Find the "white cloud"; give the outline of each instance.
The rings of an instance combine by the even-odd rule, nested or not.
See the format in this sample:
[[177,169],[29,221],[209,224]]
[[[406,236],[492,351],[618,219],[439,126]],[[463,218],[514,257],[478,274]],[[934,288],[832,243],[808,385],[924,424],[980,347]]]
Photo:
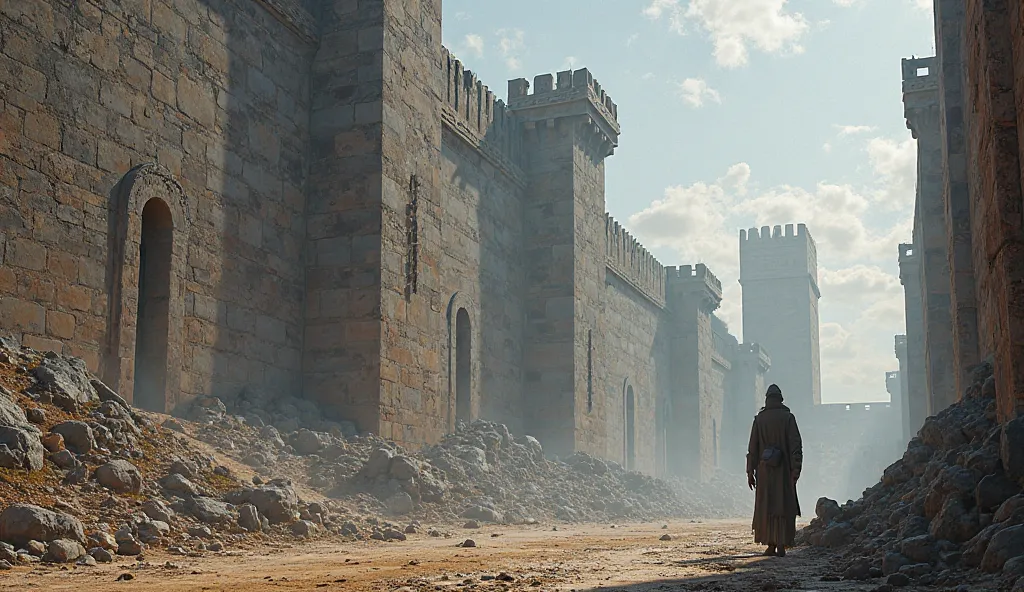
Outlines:
[[656,77],[654,73],[652,72],[647,72],[641,76],[641,79],[646,81],[651,80],[652,80]]
[[786,10],[787,0],[691,0],[684,6],[681,0],[650,0],[642,14],[653,20],[667,20],[671,30],[684,35],[687,23],[693,23],[707,33],[711,38],[717,63],[723,67],[734,68],[748,64],[750,45],[767,54],[802,53],[803,49],[799,42],[811,25],[801,13]]
[[[737,334],[741,332],[741,289],[738,283],[738,229],[805,222],[816,242],[819,261],[819,281],[822,294],[820,335],[822,362],[823,397],[827,402],[885,400],[884,372],[894,370],[893,335],[903,332],[903,292],[895,269],[896,245],[910,238],[913,184],[906,185],[916,159],[911,145],[881,138],[864,138],[863,153],[877,183],[865,188],[822,181],[810,188],[787,185],[759,187],[748,164],[736,164],[717,180],[667,187],[662,197],[628,218],[629,228],[650,248],[671,250],[675,256],[665,264],[705,263],[723,282],[724,299],[719,314]],[[879,196],[885,196],[899,205],[880,220],[872,219]]]
[[832,144],[827,142],[823,144],[822,149],[825,153],[831,153],[832,149]]
[[915,7],[923,11],[931,12],[934,9],[933,0],[910,0]]
[[467,51],[474,55],[476,57],[482,57],[484,52],[484,40],[479,34],[467,34],[464,39],[463,44]]
[[695,108],[699,108],[703,106],[706,101],[721,103],[721,98],[718,91],[710,87],[703,79],[687,78],[682,82],[677,84],[677,93],[686,103]]
[[572,70],[578,68],[579,60],[574,56],[567,56],[563,61],[562,70]]
[[836,5],[844,7],[848,7],[852,6],[861,0],[832,0]]
[[496,32],[499,38],[498,46],[502,56],[508,69],[512,71],[518,71],[522,67],[520,55],[525,46],[525,32],[519,29],[501,29]]
[[639,38],[639,34],[635,33],[628,37],[626,41],[626,45],[627,47],[631,47]]
[[461,11],[455,13],[456,20],[463,21],[468,21],[473,17],[467,12]]
[[907,209],[913,206],[916,191],[917,173],[917,145],[915,140],[909,138],[902,141],[880,138],[873,138],[868,141],[866,150],[872,169],[881,179],[881,188],[873,194],[874,200],[885,205],[890,209]]
[[875,131],[876,128],[872,126],[860,125],[839,125],[837,124],[833,126],[838,130],[837,135],[840,137],[863,134]]

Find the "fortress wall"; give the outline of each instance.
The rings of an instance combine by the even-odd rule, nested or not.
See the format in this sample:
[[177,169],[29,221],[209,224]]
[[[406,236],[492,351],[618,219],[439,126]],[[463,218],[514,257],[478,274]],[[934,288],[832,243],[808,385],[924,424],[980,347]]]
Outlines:
[[599,414],[598,420],[607,426],[604,457],[626,464],[626,418],[627,390],[632,386],[634,406],[633,440],[635,449],[636,469],[653,474],[660,471],[663,460],[660,456],[664,451],[663,433],[659,433],[664,416],[659,417],[659,409],[663,409],[667,390],[670,344],[663,328],[665,311],[637,293],[636,289],[615,274],[607,273],[600,324],[601,330],[594,333],[594,371],[601,381],[594,385],[594,397],[602,397],[606,402],[593,411]]
[[522,188],[514,179],[447,126],[442,135],[441,167],[442,187],[442,282],[448,292],[457,295],[457,304],[467,306],[476,325],[473,335],[480,341],[476,349],[478,385],[475,389],[477,416],[490,420],[505,422],[515,431],[523,427],[522,373],[524,304],[523,293],[527,263],[523,256],[522,245],[523,227]]
[[[170,278],[167,378],[186,398],[199,393],[234,394],[244,383],[298,393],[303,309],[304,179],[307,163],[309,93],[307,71],[313,48],[306,32],[262,4],[229,0],[77,3],[25,0],[0,5],[4,42],[0,62],[0,211],[4,212],[0,243],[0,327],[18,333],[28,345],[77,355],[127,397],[132,395],[142,208],[151,196],[167,201],[174,223]],[[158,162],[163,172],[150,168],[113,190],[130,168]],[[273,1],[309,23],[300,4]]]

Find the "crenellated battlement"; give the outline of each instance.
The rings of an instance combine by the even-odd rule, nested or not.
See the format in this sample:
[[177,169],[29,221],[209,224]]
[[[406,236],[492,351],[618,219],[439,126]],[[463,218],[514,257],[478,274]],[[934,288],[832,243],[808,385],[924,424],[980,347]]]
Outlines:
[[775,225],[774,227],[764,226],[760,228],[751,228],[747,230],[740,229],[740,238],[741,244],[746,241],[762,241],[784,239],[805,239],[815,244],[805,224],[801,223],[796,225],[796,230],[794,233],[794,224],[786,224],[783,231],[783,225]]
[[665,267],[666,277],[666,294],[679,296],[696,292],[702,296],[704,310],[709,313],[717,309],[721,302],[723,293],[721,281],[708,269],[706,265],[701,263],[694,266],[687,265],[683,266],[673,266]]
[[665,277],[664,266],[635,238],[610,215],[606,213],[606,261],[607,267],[650,299],[662,306],[665,304]]
[[756,280],[772,280],[785,278],[810,277],[813,291],[818,292],[817,279],[817,263],[816,244],[809,230],[805,224],[800,223],[753,228],[739,231],[741,279],[741,283]]
[[617,106],[591,74],[586,68],[573,71],[568,70],[557,73],[557,77],[550,74],[537,75],[534,79],[534,91],[530,94],[530,82],[523,78],[508,81],[509,108],[523,121],[527,129],[551,126],[557,120],[572,119],[580,128],[585,142],[594,148],[598,158],[604,158],[614,153],[621,130],[617,118]]
[[510,164],[517,168],[521,167],[523,159],[522,144],[522,123],[505,104],[501,99],[497,99],[492,91],[478,80],[477,76],[443,46],[440,70],[446,82],[442,90],[442,100],[445,105],[445,122],[465,139],[484,150],[488,155],[500,160],[502,164]]
[[606,114],[610,120],[617,123],[617,106],[588,69],[584,68],[575,71],[569,70],[557,72],[557,85],[555,76],[549,73],[535,76],[534,81],[533,94],[529,93],[530,83],[524,78],[509,81],[508,92],[509,103],[517,109],[546,103],[567,102],[584,96]]

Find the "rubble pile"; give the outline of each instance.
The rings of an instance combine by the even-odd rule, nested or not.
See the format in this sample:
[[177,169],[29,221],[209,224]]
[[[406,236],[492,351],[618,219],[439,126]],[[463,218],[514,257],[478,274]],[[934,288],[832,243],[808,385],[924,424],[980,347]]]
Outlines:
[[[750,503],[739,478],[720,478],[702,486],[657,480],[582,453],[560,461],[547,459],[539,441],[528,436],[513,436],[504,425],[480,421],[461,428],[439,444],[413,453],[372,434],[356,434],[352,423],[327,420],[316,406],[290,397],[268,397],[248,389],[230,402],[207,396],[190,403],[178,417],[162,417],[133,409],[115,392],[90,374],[81,360],[51,352],[43,353],[0,339],[0,547],[0,569],[38,561],[91,563],[143,558],[147,549],[158,547],[183,556],[227,552],[279,538],[309,537],[326,534],[357,539],[403,540],[428,520],[472,527],[485,523],[533,523],[543,520],[584,521],[730,516],[746,512]],[[252,468],[249,479],[235,461]]]
[[841,505],[825,497],[818,500],[815,509],[816,516],[799,535],[804,543],[838,549],[839,569],[845,579],[887,578],[881,589],[911,585],[957,586],[969,578],[977,587],[988,583],[1000,589],[1024,591],[1024,467],[1024,417],[999,425],[996,420],[995,388],[991,364],[986,362],[974,370],[973,381],[961,401],[927,419],[917,436],[911,440],[903,457],[885,469],[881,481],[864,491],[863,498]]
[[383,529],[376,517],[361,517],[335,501],[305,502],[288,479],[242,481],[195,442],[154,423],[149,415],[132,409],[118,394],[90,375],[80,359],[23,348],[9,338],[0,341],[0,570],[41,561],[87,565],[124,559],[142,560],[147,549],[158,547],[179,555],[193,556],[221,552],[282,538],[306,537],[325,532],[346,536],[368,536]]
[[[460,427],[438,444],[412,453],[373,434],[353,434],[346,422],[323,422],[331,431],[316,431],[290,422],[294,416],[270,417],[272,423],[216,398],[198,399],[182,416],[194,423],[194,435],[264,475],[285,473],[334,498],[357,500],[361,511],[436,521],[468,520],[481,522],[526,524],[542,520],[581,522],[616,520],[644,520],[668,517],[732,517],[749,513],[751,496],[744,493],[745,478],[720,476],[703,485],[655,479],[580,452],[560,461],[546,458],[541,443],[531,436],[513,436],[505,425],[479,420]],[[324,416],[317,410],[308,415],[319,418]]]

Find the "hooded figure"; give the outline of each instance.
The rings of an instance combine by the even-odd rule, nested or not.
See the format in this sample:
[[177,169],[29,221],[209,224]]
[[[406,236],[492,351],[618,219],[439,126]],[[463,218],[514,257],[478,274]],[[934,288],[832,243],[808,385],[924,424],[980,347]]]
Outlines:
[[785,548],[794,545],[796,526],[796,517],[801,514],[796,488],[802,466],[802,441],[795,417],[787,406],[783,405],[782,390],[773,383],[767,390],[765,405],[754,418],[748,446],[747,461],[748,486],[755,492],[755,506],[752,527],[756,543],[768,545],[764,555],[785,556]]

